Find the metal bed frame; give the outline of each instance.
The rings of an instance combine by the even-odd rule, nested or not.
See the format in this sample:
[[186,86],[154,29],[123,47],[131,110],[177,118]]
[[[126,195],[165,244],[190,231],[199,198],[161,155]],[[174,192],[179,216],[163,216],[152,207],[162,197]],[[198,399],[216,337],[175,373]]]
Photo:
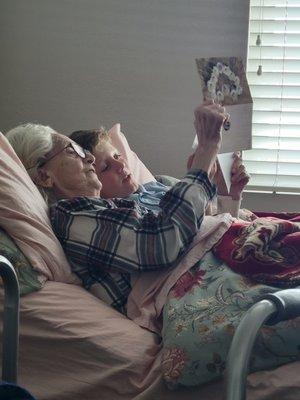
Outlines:
[[[300,288],[292,289],[282,290],[275,293],[266,295],[263,300],[256,303],[246,312],[237,329],[233,338],[227,359],[226,365],[225,386],[226,400],[245,400],[246,396],[246,381],[248,370],[250,357],[255,340],[261,327],[265,324],[273,325],[281,321],[294,318],[300,315]],[[19,332],[19,301],[20,295],[18,279],[12,264],[4,257],[0,255],[0,276],[2,277],[4,285],[4,309],[3,332],[3,339],[2,380],[13,383],[17,383],[18,356]]]
[[19,285],[16,273],[11,263],[4,257],[0,255],[0,275],[3,279],[4,291],[4,306],[3,329],[2,356],[2,380],[13,383],[17,383],[18,354],[19,344],[19,306],[20,292]]

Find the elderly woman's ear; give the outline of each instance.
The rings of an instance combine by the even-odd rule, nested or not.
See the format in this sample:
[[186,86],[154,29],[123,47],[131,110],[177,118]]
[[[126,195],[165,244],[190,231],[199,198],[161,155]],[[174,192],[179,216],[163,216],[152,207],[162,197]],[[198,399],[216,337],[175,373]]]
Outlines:
[[34,180],[36,185],[40,186],[44,188],[49,188],[53,187],[53,178],[49,175],[48,171],[42,168],[38,168],[38,173]]

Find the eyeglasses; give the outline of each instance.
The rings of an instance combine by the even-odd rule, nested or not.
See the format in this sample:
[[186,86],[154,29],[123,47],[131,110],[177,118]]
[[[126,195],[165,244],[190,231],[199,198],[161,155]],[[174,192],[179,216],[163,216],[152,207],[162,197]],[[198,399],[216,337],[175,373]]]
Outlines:
[[35,167],[39,168],[43,166],[48,162],[61,153],[67,149],[70,148],[75,155],[83,159],[85,159],[88,154],[90,154],[90,152],[84,149],[76,143],[70,142],[69,144],[59,151],[50,157],[49,158],[45,157],[40,158],[36,164],[27,169],[27,171],[30,170]]

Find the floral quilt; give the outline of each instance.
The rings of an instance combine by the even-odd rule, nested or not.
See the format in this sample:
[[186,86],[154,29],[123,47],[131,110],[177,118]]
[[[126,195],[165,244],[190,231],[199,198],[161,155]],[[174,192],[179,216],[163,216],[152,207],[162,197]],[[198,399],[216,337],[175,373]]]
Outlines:
[[[179,386],[190,386],[202,384],[221,377],[224,371],[226,357],[236,328],[246,311],[265,294],[277,291],[278,288],[255,282],[242,275],[237,274],[211,252],[208,252],[194,267],[183,275],[169,293],[163,314],[163,355],[162,366],[164,379],[170,388],[175,388]],[[255,345],[251,361],[250,370],[254,371],[273,367],[299,359],[300,339],[299,333],[300,325],[300,318],[282,322],[274,326],[264,326]]]
[[220,259],[227,263],[234,271],[244,275],[258,282],[281,287],[292,287],[300,285],[300,214],[293,214],[257,213],[257,215],[253,214],[253,219],[251,222],[239,220],[235,221],[217,244],[213,248],[214,254]]

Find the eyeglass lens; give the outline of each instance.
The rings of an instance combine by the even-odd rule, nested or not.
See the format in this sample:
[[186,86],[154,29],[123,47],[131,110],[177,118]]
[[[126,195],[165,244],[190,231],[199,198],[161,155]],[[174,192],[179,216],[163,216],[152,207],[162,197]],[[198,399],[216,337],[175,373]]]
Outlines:
[[83,158],[84,159],[86,157],[86,153],[83,148],[75,143],[70,143],[70,147],[71,145],[72,147],[79,157]]

